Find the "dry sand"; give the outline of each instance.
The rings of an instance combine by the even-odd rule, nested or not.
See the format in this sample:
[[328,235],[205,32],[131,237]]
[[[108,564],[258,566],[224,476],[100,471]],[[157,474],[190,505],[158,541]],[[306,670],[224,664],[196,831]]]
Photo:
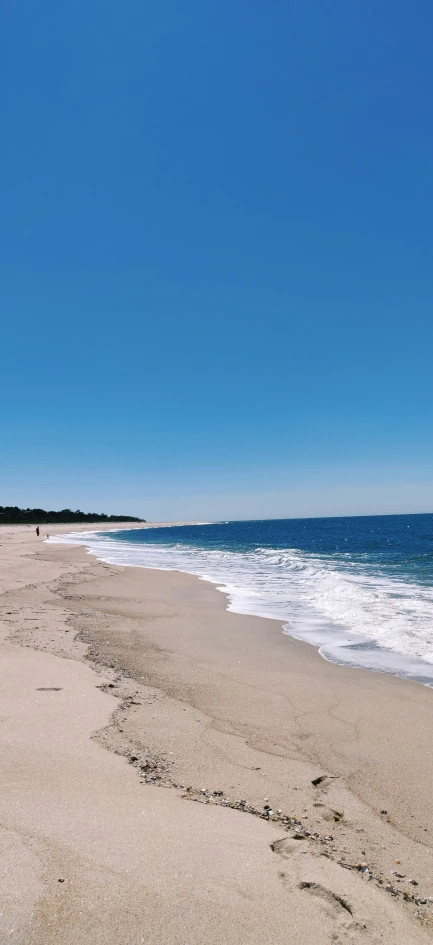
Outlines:
[[[433,692],[419,684],[326,663],[312,647],[283,636],[279,622],[227,613],[225,597],[208,584],[188,575],[109,566],[73,546],[50,545],[36,539],[34,528],[4,526],[0,531],[0,746],[2,762],[0,776],[0,943],[33,945],[206,945],[403,944],[431,942],[433,903],[433,828],[431,812]],[[264,804],[274,812],[263,819]],[[328,776],[316,787],[312,779]]]

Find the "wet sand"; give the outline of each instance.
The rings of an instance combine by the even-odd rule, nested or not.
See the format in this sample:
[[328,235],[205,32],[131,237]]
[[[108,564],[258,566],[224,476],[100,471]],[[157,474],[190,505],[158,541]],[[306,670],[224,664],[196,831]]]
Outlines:
[[114,567],[98,561],[80,548],[38,542],[33,528],[4,526],[0,531],[0,653],[3,683],[0,698],[2,872],[0,876],[0,942],[43,944],[83,943],[191,945],[233,943],[423,943],[431,939],[433,905],[433,825],[431,813],[433,691],[413,682],[326,663],[314,648],[283,635],[279,622],[227,613],[225,597],[206,582],[185,574]]

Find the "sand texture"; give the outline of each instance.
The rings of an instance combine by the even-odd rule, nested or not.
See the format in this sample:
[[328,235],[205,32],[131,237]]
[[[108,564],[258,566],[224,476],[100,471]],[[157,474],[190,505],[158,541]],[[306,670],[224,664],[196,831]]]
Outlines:
[[[326,663],[313,648],[283,635],[279,622],[227,613],[225,597],[209,584],[189,575],[110,566],[85,553],[84,548],[49,544],[37,539],[33,528],[5,526],[0,529],[0,945],[281,945],[407,945],[431,942],[433,926],[433,819],[431,814],[433,691],[413,682]],[[51,535],[63,529],[50,525]]]

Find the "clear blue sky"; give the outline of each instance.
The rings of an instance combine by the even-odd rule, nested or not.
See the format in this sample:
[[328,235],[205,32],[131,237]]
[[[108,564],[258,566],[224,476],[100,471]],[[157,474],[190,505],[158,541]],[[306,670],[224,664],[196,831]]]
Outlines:
[[343,0],[233,0],[144,3],[140,0],[43,0],[39,3],[5,0],[2,9],[0,79],[6,104],[2,122],[0,287],[1,319],[0,503],[136,513],[152,519],[229,518],[432,510],[433,152],[431,43],[433,10],[430,2]]

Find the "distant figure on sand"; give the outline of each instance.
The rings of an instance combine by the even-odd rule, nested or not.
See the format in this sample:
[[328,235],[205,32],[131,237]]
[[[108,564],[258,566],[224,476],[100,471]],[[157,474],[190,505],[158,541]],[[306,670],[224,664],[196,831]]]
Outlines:
[[40,530],[38,525],[36,528],[36,535],[39,537]]

